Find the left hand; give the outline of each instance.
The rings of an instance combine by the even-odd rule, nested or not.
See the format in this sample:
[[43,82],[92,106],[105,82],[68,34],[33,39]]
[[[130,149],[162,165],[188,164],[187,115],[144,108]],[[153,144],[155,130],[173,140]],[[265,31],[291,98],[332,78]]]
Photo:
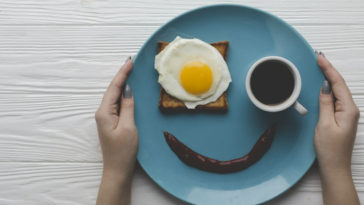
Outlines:
[[124,85],[128,75],[133,67],[131,58],[123,65],[110,84],[104,96],[101,104],[95,115],[103,156],[104,172],[111,173],[128,178],[132,175],[135,164],[138,145],[138,135],[134,120],[134,99],[129,85]]

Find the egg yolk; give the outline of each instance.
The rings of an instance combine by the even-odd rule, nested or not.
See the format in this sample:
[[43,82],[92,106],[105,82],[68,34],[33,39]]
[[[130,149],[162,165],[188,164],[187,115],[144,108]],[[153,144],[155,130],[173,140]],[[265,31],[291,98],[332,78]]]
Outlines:
[[180,79],[181,77],[181,83],[184,89],[188,92],[192,94],[201,94],[209,90],[212,84],[213,80],[213,75],[211,70],[209,66],[204,63],[200,62],[190,62],[184,66],[181,72]]

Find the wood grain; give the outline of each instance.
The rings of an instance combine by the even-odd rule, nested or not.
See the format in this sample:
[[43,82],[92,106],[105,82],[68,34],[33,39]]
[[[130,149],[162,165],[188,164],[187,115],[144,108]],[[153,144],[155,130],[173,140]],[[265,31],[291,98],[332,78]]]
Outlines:
[[[59,25],[39,26],[30,26],[26,25],[22,26],[5,26],[0,24],[0,59],[3,64],[12,66],[25,63],[29,64],[71,61],[84,61],[101,64],[109,63],[111,62],[120,64],[124,58],[131,54],[135,54],[147,39],[161,24],[150,26],[144,23],[137,25],[122,25],[118,26],[98,25],[71,25],[63,26]],[[337,61],[345,59],[345,61],[353,61],[360,66],[364,66],[362,58],[364,51],[364,30],[363,26],[343,25],[322,25],[318,24],[306,25],[298,25],[292,24],[307,40],[313,48],[323,50],[331,58]]]
[[298,3],[290,0],[266,1],[259,1],[249,0],[242,2],[238,0],[232,0],[228,1],[220,0],[214,0],[206,1],[202,0],[192,1],[177,0],[173,1],[165,0],[159,0],[151,2],[146,0],[134,1],[104,0],[106,1],[79,0],[61,0],[57,1],[45,0],[33,0],[5,1],[3,0],[0,4],[1,11],[0,16],[3,25],[12,25],[47,24],[131,24],[147,23],[150,24],[163,23],[171,18],[188,10],[202,6],[220,3],[232,3],[243,4],[259,8],[273,13],[288,21],[289,23],[312,24],[356,25],[364,23],[364,14],[362,11],[362,1],[358,0],[337,1],[325,0],[319,2],[311,0],[303,0]]
[[[131,1],[109,0],[102,1],[90,0],[20,0],[16,1],[0,0],[0,204],[94,204],[102,169],[101,155],[95,123],[93,117],[108,83],[127,56],[135,54],[150,35],[164,23],[179,14],[199,6],[220,3],[241,3],[268,11],[282,18],[289,23],[303,35],[313,48],[323,51],[345,78],[354,98],[362,113],[353,154],[352,170],[355,183],[362,201],[364,201],[364,38],[364,2],[360,0],[341,1],[337,0],[303,0],[299,1],[279,0],[273,2],[268,0],[260,1],[249,0],[245,1],[199,0],[195,1],[177,0],[173,1],[165,0],[149,1],[145,0]],[[321,204],[321,189],[316,163],[300,182],[289,191],[267,204]],[[134,179],[132,204],[186,204],[162,191],[138,166]]]

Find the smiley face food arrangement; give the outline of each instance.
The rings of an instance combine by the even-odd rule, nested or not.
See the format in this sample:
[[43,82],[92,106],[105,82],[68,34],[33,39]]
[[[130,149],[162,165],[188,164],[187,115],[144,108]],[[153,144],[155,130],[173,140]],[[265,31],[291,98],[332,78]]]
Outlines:
[[[159,108],[162,113],[169,113],[193,111],[220,112],[228,111],[227,90],[231,81],[230,73],[226,61],[227,53],[229,42],[225,41],[217,42],[209,44],[199,39],[184,39],[177,36],[172,42],[158,42],[158,53],[155,58],[155,68],[159,75],[158,81],[161,85],[161,89],[159,103]],[[217,173],[230,173],[239,171],[247,168],[262,158],[269,149],[275,136],[276,125],[271,125],[260,137],[249,153],[239,158],[226,161],[221,161],[204,156],[186,146],[170,133],[164,131],[164,136],[167,143],[171,149],[181,161],[190,166],[205,171]]]

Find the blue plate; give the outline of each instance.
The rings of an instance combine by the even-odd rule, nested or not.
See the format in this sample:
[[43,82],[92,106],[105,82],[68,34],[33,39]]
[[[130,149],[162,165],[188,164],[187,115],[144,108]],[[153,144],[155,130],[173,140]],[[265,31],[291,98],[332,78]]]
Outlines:
[[[313,144],[314,129],[318,118],[318,99],[320,86],[324,78],[317,65],[314,51],[299,33],[282,20],[266,12],[253,8],[237,5],[214,5],[190,11],[172,20],[163,26],[150,37],[139,52],[134,61],[134,68],[128,80],[134,92],[135,98],[135,116],[140,139],[138,158],[139,162],[149,176],[166,191],[184,201],[195,204],[219,205],[224,204],[255,204],[264,202],[273,198],[287,190],[299,180],[307,171],[315,159]],[[232,78],[228,91],[229,112],[225,114],[199,113],[163,114],[158,109],[160,86],[157,81],[158,75],[154,68],[154,59],[157,52],[157,41],[172,41],[177,35],[186,38],[198,38],[207,42],[212,42],[226,40],[230,42],[227,61]],[[301,116],[292,108],[279,113],[267,113],[259,110],[251,103],[245,91],[244,81],[247,71],[254,62],[262,57],[271,55],[285,57],[295,64],[299,70],[302,78],[302,91],[298,100],[310,111],[306,116]],[[163,131],[167,131],[173,134],[188,146],[204,155],[221,160],[228,160],[242,156],[248,152],[260,136],[274,121],[278,123],[276,136],[270,149],[262,159],[247,169],[236,173],[228,174],[216,174],[198,170],[186,165],[178,159],[165,142]]]

